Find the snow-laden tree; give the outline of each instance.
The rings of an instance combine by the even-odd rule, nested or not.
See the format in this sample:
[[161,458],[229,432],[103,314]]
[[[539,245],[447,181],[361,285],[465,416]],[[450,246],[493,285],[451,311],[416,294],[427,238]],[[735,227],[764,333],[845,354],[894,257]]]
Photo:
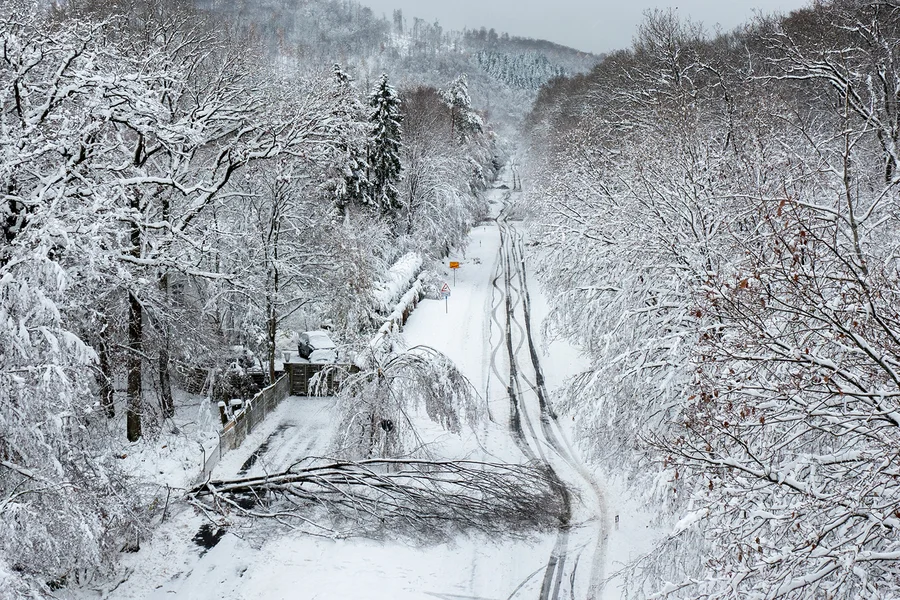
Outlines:
[[228,212],[223,237],[248,241],[223,257],[223,267],[234,275],[226,284],[226,302],[236,316],[233,331],[241,337],[231,340],[261,351],[267,362],[270,381],[275,381],[276,337],[288,319],[317,297],[329,271],[335,267],[326,241],[329,207],[319,199],[311,182],[288,161],[276,159],[255,165],[243,174],[246,200],[229,203],[221,209]]
[[436,255],[446,254],[449,248],[462,242],[472,224],[480,217],[484,205],[480,196],[490,172],[490,139],[472,130],[464,140],[453,134],[452,120],[447,118],[447,108],[442,95],[436,89],[423,87],[403,92],[403,128],[404,144],[403,151],[404,177],[401,191],[406,223],[405,233],[414,245]]
[[764,169],[752,174],[759,190],[745,200],[741,217],[731,232],[731,267],[712,274],[698,296],[697,309],[710,325],[697,350],[696,378],[680,433],[661,445],[682,474],[684,490],[695,492],[694,528],[712,543],[717,558],[706,562],[702,580],[685,588],[684,596],[724,597],[727,588],[774,597],[891,597],[899,584],[895,451],[897,445],[896,310],[896,179],[891,138],[891,101],[880,100],[897,82],[896,55],[900,33],[897,8],[867,3],[836,3],[794,16],[760,34],[768,49],[755,93],[776,80],[782,95],[768,100],[781,114],[792,114],[786,127],[774,126],[754,146],[767,151]]
[[450,433],[459,434],[464,427],[472,427],[479,415],[478,396],[471,384],[445,356],[428,347],[417,347],[376,362],[372,367],[351,376],[345,382],[338,398],[341,418],[335,445],[335,454],[350,459],[417,457],[434,457],[433,452],[421,437],[418,428],[423,417],[429,419]]
[[379,270],[388,233],[381,219],[350,219],[350,213],[361,208],[358,196],[339,206],[345,218],[335,218],[334,193],[346,182],[344,169],[336,173],[334,167],[347,158],[347,152],[361,142],[360,130],[367,127],[345,103],[354,93],[342,76],[336,93],[330,79],[318,75],[310,78],[293,78],[280,84],[285,119],[306,125],[307,130],[276,156],[252,163],[235,175],[227,194],[215,203],[214,212],[206,216],[203,223],[223,233],[219,245],[243,240],[239,247],[227,252],[217,251],[208,268],[216,268],[223,277],[206,287],[203,296],[216,304],[222,321],[221,335],[231,344],[242,344],[261,351],[274,369],[276,335],[283,329],[290,329],[299,316],[326,319],[349,341],[358,335],[363,322],[368,322],[367,302],[374,274]]
[[[330,166],[329,158],[342,150],[335,148],[333,152],[324,152],[319,165],[297,164],[285,157],[261,162],[246,169],[235,183],[244,198],[230,201],[218,209],[222,240],[232,239],[237,248],[221,256],[220,268],[231,275],[209,290],[220,297],[229,317],[229,331],[222,332],[230,342],[250,346],[266,359],[270,378],[274,381],[277,336],[299,322],[298,315],[323,315],[347,338],[353,338],[366,315],[359,310],[371,283],[354,279],[377,270],[372,263],[380,250],[374,252],[385,233],[367,222],[365,233],[366,243],[360,248],[356,221],[334,220],[332,208],[317,176],[327,171]],[[339,306],[340,316],[329,316]]]
[[563,105],[544,142],[552,151],[538,172],[538,186],[532,194],[541,213],[542,279],[554,290],[556,300],[547,325],[549,333],[564,335],[577,342],[593,360],[592,368],[571,382],[564,405],[577,416],[587,446],[608,465],[637,467],[645,456],[639,436],[660,431],[679,410],[678,399],[691,376],[691,352],[699,327],[692,314],[694,289],[719,262],[715,237],[727,221],[723,189],[733,163],[719,152],[724,139],[703,109],[710,90],[691,48],[696,36],[663,12],[645,22],[636,43],[635,56],[616,56],[597,68],[597,81],[582,93],[585,106],[572,114]]
[[402,120],[401,101],[396,91],[390,84],[387,75],[383,74],[369,96],[370,116],[369,114],[370,128],[367,156],[368,190],[367,196],[370,203],[379,210],[382,215],[395,216],[401,208],[397,185],[401,178],[403,168],[401,160],[402,140]]
[[346,132],[340,146],[341,151],[337,158],[338,170],[334,192],[336,206],[340,214],[347,216],[353,205],[363,206],[367,204],[366,194],[368,189],[366,145],[368,141],[368,116],[349,75],[336,63],[332,69],[334,81],[334,102],[338,117],[346,122]]
[[551,110],[533,121],[549,158],[539,172],[546,279],[557,293],[551,327],[576,339],[594,360],[592,369],[573,384],[567,407],[579,418],[585,440],[605,465],[658,463],[649,480],[676,525],[657,554],[642,562],[631,592],[637,598],[657,592],[674,597],[733,598],[893,597],[898,586],[895,485],[896,405],[896,191],[892,125],[897,75],[898,6],[873,2],[832,2],[780,19],[764,19],[745,32],[709,40],[698,29],[661,12],[648,17],[632,51],[609,56],[586,80],[555,88],[568,96],[541,104]]
[[442,91],[441,96],[450,111],[450,137],[456,136],[463,143],[472,136],[483,133],[483,120],[473,108],[469,94],[467,77],[464,73],[452,81],[449,85],[447,90]]
[[79,337],[89,335],[90,317],[78,323],[71,318],[94,311],[92,295],[101,289],[112,264],[105,257],[109,239],[103,232],[110,191],[98,185],[90,166],[95,153],[112,150],[102,143],[102,131],[109,126],[108,93],[116,85],[104,72],[121,57],[98,39],[96,25],[63,22],[51,28],[29,2],[0,3],[0,148],[0,187],[3,191],[2,218],[4,238],[0,250],[0,564],[8,565],[12,579],[5,579],[1,596],[18,597],[47,592],[47,585],[60,585],[107,567],[121,543],[119,536],[135,524],[129,509],[132,499],[108,449],[104,410],[98,398],[94,378],[98,355]]
[[[147,47],[149,67],[158,61],[162,74],[152,83],[158,106],[137,98],[122,103],[116,111],[117,137],[121,148],[133,157],[127,171],[118,175],[125,192],[123,202],[130,211],[129,228],[132,246],[121,258],[132,265],[137,277],[160,277],[160,286],[165,292],[168,272],[185,270],[185,261],[197,262],[189,242],[200,216],[225,189],[234,173],[252,160],[273,156],[288,146],[297,130],[281,119],[275,97],[274,123],[263,116],[263,106],[257,83],[251,80],[250,66],[236,49],[216,47],[207,32],[181,18],[171,25],[171,46]],[[129,439],[140,437],[143,347],[146,335],[142,328],[146,319],[152,324],[161,323],[165,317],[152,309],[145,315],[151,299],[135,289],[129,295],[129,345],[133,352],[129,372]],[[169,367],[164,342],[158,372],[164,379]],[[163,414],[171,414],[171,402],[165,402]],[[160,29],[170,23],[162,19]],[[168,394],[163,380],[164,400]]]
[[[65,226],[60,227],[53,209],[41,207],[31,213],[32,226],[41,234],[28,232],[17,238],[8,261],[0,267],[0,487],[0,561],[8,563],[16,574],[0,596],[27,596],[26,587],[75,581],[97,570],[105,570],[122,543],[118,537],[134,526],[130,496],[106,444],[108,440],[102,409],[94,392],[93,373],[98,355],[65,325],[60,315],[70,300],[72,278],[87,275],[72,264],[52,258],[60,239],[65,239]],[[66,253],[89,250],[72,243],[65,246]]]

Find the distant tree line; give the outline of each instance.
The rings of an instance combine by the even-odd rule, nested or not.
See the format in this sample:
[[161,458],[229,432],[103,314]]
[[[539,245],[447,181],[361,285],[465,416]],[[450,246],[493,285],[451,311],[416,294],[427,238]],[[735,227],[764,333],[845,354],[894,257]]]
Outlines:
[[529,90],[538,90],[550,80],[566,75],[565,71],[560,67],[552,63],[545,55],[532,53],[513,55],[505,53],[481,50],[475,54],[475,61],[483,70],[498,80],[511,87]]

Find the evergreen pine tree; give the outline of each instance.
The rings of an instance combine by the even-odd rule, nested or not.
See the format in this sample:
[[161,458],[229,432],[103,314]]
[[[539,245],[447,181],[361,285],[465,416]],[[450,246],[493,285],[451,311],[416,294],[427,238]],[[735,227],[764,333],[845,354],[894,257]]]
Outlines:
[[352,204],[368,204],[367,158],[366,154],[368,141],[367,136],[369,126],[363,105],[358,98],[352,80],[339,64],[335,64],[332,69],[334,77],[335,92],[339,100],[336,105],[340,107],[339,118],[347,122],[346,135],[339,145],[342,164],[338,165],[339,171],[334,189],[335,205],[340,215],[345,215],[348,206]]
[[402,169],[401,158],[402,139],[401,132],[402,116],[400,99],[395,89],[389,84],[387,75],[383,74],[375,90],[370,94],[369,103],[371,108],[370,119],[371,130],[368,147],[368,194],[369,202],[379,208],[384,215],[396,215],[400,208],[399,193],[396,186],[400,179]]

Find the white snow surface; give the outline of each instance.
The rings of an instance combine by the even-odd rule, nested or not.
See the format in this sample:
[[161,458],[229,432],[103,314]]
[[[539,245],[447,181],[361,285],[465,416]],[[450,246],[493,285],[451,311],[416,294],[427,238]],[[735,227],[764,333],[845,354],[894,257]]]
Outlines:
[[[204,464],[205,458],[218,444],[219,413],[216,405],[203,396],[189,394],[180,390],[174,390],[175,416],[163,423],[163,429],[158,437],[146,436],[133,443],[124,442],[117,454],[120,459],[123,470],[136,480],[163,488],[167,486],[179,490],[191,486]],[[124,430],[124,419],[121,414],[113,423],[120,430]]]
[[[542,576],[554,547],[554,533],[523,539],[490,539],[480,535],[461,535],[447,544],[415,545],[397,540],[331,539],[319,538],[265,526],[257,530],[229,530],[213,548],[205,550],[190,541],[208,518],[182,504],[137,553],[123,555],[121,577],[105,584],[67,592],[73,598],[288,599],[498,599],[539,597]],[[493,222],[473,228],[466,251],[448,257],[461,263],[455,285],[449,268],[443,273],[453,292],[448,301],[424,299],[408,321],[403,334],[408,347],[426,345],[439,350],[453,360],[481,394],[492,418],[462,437],[448,436],[435,426],[423,431],[447,456],[519,461],[523,458],[506,428],[509,401],[503,382],[490,368],[498,331],[491,331],[492,278],[500,247],[500,232]],[[325,456],[337,423],[332,399],[289,398],[236,450],[224,456],[213,475],[213,479],[278,472],[306,456]],[[626,493],[597,473],[590,473],[601,488],[606,504],[605,525],[607,540],[605,575],[610,576],[626,561],[646,552],[657,533],[648,526],[651,517],[639,511]],[[534,327],[551,399],[565,379],[585,367],[578,351],[564,341],[541,342],[538,324],[547,312],[547,303],[534,277],[530,281]],[[616,578],[604,588],[602,598],[620,598]],[[571,418],[560,416],[560,428],[572,439]],[[414,261],[410,256],[406,272],[415,271]]]

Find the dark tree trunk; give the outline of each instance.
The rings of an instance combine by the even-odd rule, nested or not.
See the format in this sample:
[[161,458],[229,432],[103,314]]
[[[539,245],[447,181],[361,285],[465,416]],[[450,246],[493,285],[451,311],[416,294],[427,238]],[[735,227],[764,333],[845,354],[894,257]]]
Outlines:
[[270,312],[268,321],[267,350],[267,357],[269,369],[269,385],[273,384],[275,380],[276,337],[276,320],[273,308]]
[[278,321],[278,309],[277,304],[280,287],[280,273],[278,267],[279,249],[278,244],[280,236],[280,221],[276,218],[274,221],[274,226],[270,240],[272,241],[273,259],[271,263],[272,291],[268,296],[267,301],[267,336],[269,371],[269,385],[274,384],[275,380],[275,363],[276,337]]
[[888,186],[892,183],[894,176],[896,166],[892,156],[888,155],[886,160],[885,175],[885,182]]
[[159,380],[161,395],[160,399],[162,412],[164,418],[170,418],[174,417],[175,412],[169,367],[168,333],[164,332],[164,338],[160,349],[158,358]]
[[143,354],[142,325],[143,313],[141,304],[135,295],[129,292],[129,316],[128,337],[129,345],[128,368],[128,400],[126,412],[127,430],[127,437],[129,441],[136,441],[142,436],[142,360]]
[[[142,436],[142,415],[143,411],[142,384],[143,349],[143,308],[134,291],[129,291],[128,298],[129,307],[128,324],[128,364],[126,417],[127,437],[129,441],[136,441]],[[142,236],[140,226],[134,221],[130,228],[131,256],[140,258],[142,254]],[[134,211],[141,211],[140,195],[136,193],[131,197],[130,208]]]
[[[275,379],[275,362],[276,338],[278,318],[276,302],[280,284],[279,271],[274,267],[272,276],[273,278],[273,290],[267,299],[267,357],[269,365],[269,381],[270,385],[274,383]],[[277,245],[275,251],[275,259],[277,262]]]
[[[169,367],[170,360],[169,347],[170,340],[168,323],[163,320],[159,320],[159,327],[161,338],[161,342],[158,357],[158,364],[160,391],[160,401],[163,418],[170,418],[174,417],[175,411]],[[166,299],[168,300],[168,275],[164,274],[160,281],[160,287]]]

